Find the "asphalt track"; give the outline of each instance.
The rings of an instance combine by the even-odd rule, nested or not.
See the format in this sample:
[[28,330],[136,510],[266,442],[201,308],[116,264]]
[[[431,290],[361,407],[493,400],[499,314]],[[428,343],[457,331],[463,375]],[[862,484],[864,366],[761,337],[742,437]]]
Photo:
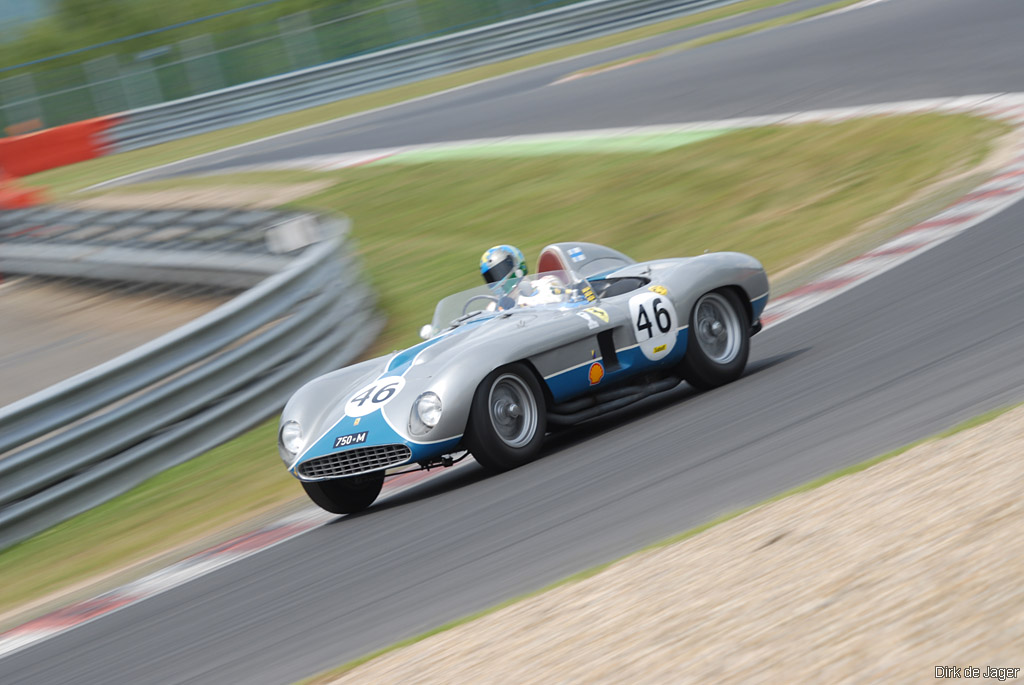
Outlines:
[[725,41],[554,86],[548,84],[574,71],[716,32],[788,11],[829,4],[819,0],[799,0],[791,5],[670,34],[493,80],[443,95],[323,125],[139,175],[140,180],[340,152],[496,136],[686,122],[926,98],[1024,90],[1024,40],[1020,39],[1021,4],[999,0],[889,0],[864,8]]
[[[749,374],[730,386],[700,396],[685,390],[553,438],[546,458],[508,474],[486,478],[474,466],[442,477],[357,516],[342,518],[251,558],[0,660],[0,681],[23,683],[289,682],[612,558],[807,480],[923,437],[990,408],[1024,400],[1024,229],[1024,206],[1016,205],[919,257],[754,338]],[[316,153],[477,136],[718,118],[933,96],[1024,90],[1024,43],[1019,38],[1024,6],[999,0],[889,0],[864,9],[734,40],[551,88],[513,89],[495,100],[473,97],[472,89],[340,123],[330,135],[319,128]],[[275,149],[250,153],[302,156],[314,140],[275,138]]]

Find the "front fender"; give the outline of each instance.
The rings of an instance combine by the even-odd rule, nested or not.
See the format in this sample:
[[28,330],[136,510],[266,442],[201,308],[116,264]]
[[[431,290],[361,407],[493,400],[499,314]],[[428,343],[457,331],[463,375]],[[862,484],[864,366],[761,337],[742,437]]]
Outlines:
[[[387,355],[358,363],[320,376],[301,386],[290,398],[282,411],[280,425],[288,421],[297,421],[307,439],[306,444],[299,456],[312,445],[340,419],[347,399],[352,392],[379,375],[393,355]],[[282,453],[282,459],[290,463],[296,460]]]

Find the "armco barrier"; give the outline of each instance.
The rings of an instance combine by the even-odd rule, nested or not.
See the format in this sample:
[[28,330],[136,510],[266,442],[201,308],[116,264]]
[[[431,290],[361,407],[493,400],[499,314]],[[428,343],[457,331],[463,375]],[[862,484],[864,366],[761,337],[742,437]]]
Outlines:
[[[134,280],[152,275],[137,271],[150,260],[156,278],[168,282],[196,283],[204,271],[210,284],[238,283],[231,273],[248,264],[245,279],[256,284],[222,306],[180,328],[108,362],[5,407],[0,412],[0,498],[0,550],[128,490],[155,474],[196,456],[279,411],[290,394],[306,380],[352,361],[375,337],[382,325],[354,258],[346,253],[346,223],[342,220],[277,212],[236,212],[218,218],[215,212],[163,212],[147,215],[156,223],[196,224],[192,251],[197,258],[189,264],[182,259],[191,244],[188,238],[176,237],[169,249],[145,251],[125,245],[104,264],[100,255],[91,265],[107,278]],[[0,215],[0,271],[53,274],[59,260],[45,253],[56,246],[52,229],[36,240],[32,228],[61,226],[70,237],[82,226],[117,228],[117,218],[138,225],[148,217],[140,212],[65,212],[46,209]],[[210,230],[237,234],[237,251],[211,251]],[[103,253],[92,231],[88,241],[64,240],[66,251]],[[176,254],[177,269],[167,269],[169,256]],[[81,275],[72,257],[70,274]]]
[[521,55],[541,49],[631,28],[711,5],[724,4],[722,0],[591,0],[499,23],[373,53],[201,95],[125,112],[122,121],[110,130],[116,151],[126,151],[277,115]]

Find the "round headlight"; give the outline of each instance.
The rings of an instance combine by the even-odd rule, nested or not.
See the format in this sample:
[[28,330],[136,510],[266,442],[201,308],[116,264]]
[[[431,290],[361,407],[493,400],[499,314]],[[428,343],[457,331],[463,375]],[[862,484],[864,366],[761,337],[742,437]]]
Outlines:
[[297,455],[304,445],[304,437],[300,425],[295,421],[291,420],[285,422],[281,427],[279,434],[279,445],[283,453],[293,457]]
[[440,398],[434,392],[426,392],[417,399],[416,407],[420,420],[427,426],[431,428],[436,426],[440,418],[442,410]]
[[440,398],[434,392],[425,392],[419,396],[414,404],[412,414],[410,418],[410,432],[416,435],[424,434],[437,425],[441,417],[442,407]]

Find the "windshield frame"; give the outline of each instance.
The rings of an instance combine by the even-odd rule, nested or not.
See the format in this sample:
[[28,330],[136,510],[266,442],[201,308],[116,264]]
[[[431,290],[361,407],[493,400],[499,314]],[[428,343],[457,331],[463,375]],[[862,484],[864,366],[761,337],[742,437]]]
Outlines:
[[[496,300],[502,297],[500,290],[489,284],[484,284],[455,293],[440,300],[436,305],[431,325],[435,335],[473,319],[480,314],[494,315],[500,312],[493,310],[488,312],[486,308],[490,303],[484,296],[489,296]],[[591,306],[599,303],[599,298],[587,279],[575,273],[559,270],[526,275],[510,294],[513,298],[521,293],[523,285],[529,286],[548,277],[557,278],[565,295],[558,301],[533,304],[525,302],[525,298],[518,298],[515,306],[501,311],[509,311],[541,307],[550,308],[573,308],[583,305]],[[463,313],[464,307],[475,297],[479,298],[468,312]]]

